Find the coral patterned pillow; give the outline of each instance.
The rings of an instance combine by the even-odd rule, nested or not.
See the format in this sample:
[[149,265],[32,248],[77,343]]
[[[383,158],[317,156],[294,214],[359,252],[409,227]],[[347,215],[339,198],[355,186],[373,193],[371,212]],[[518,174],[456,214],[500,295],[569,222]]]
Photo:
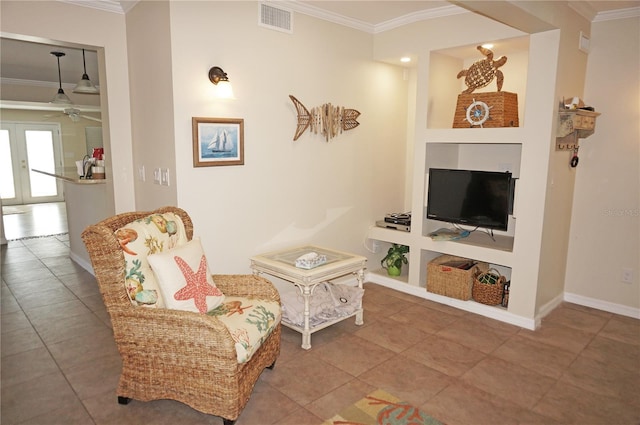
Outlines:
[[208,311],[217,307],[224,301],[224,294],[215,285],[199,238],[193,238],[193,240],[179,247],[166,251],[148,256],[149,263],[157,279],[166,308],[198,312],[204,314]]
[[125,263],[125,286],[132,304],[138,306],[161,308],[165,306],[156,280],[147,260],[148,255],[164,251],[187,243],[186,231],[180,216],[173,213],[164,213],[162,214],[153,214],[137,220],[115,231],[115,235],[118,240],[123,251]]

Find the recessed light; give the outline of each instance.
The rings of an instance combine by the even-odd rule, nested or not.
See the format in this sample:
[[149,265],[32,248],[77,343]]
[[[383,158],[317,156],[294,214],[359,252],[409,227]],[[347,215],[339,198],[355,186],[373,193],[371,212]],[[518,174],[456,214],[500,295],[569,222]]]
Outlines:
[[409,57],[402,57],[400,60],[401,62],[406,63],[411,61],[411,58]]
[[482,44],[481,47],[488,49],[490,49],[494,47],[494,44],[488,43],[484,43],[486,44]]

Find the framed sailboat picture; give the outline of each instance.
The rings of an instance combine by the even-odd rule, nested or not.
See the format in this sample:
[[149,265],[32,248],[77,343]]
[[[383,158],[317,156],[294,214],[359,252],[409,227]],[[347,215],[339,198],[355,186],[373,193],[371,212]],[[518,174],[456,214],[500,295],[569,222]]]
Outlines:
[[193,157],[194,167],[218,166],[231,165],[244,165],[244,123],[243,119],[228,118],[212,118],[192,117],[193,145]]

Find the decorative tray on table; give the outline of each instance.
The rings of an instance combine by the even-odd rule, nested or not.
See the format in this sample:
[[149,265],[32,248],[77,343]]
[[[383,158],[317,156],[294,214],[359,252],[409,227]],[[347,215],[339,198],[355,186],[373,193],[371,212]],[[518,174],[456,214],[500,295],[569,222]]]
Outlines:
[[325,255],[322,255],[315,252],[309,252],[297,258],[295,262],[295,266],[299,268],[307,269],[311,269],[326,263],[327,260]]

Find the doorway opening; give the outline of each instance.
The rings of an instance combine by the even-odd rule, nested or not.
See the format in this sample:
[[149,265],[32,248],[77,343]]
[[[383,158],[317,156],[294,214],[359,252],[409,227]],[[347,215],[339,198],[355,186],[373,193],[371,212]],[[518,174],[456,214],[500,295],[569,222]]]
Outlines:
[[[7,86],[0,101],[3,121],[0,130],[0,194],[2,210],[3,237],[7,240],[63,234],[68,232],[66,197],[62,180],[32,171],[35,169],[67,178],[78,178],[76,163],[92,153],[88,146],[95,143],[94,136],[89,141],[89,134],[99,133],[100,145],[102,141],[102,115],[101,96],[75,89],[81,73],[88,73],[97,88],[104,74],[97,62],[105,59],[100,48],[67,41],[26,41],[23,37],[4,34],[0,39],[0,46],[3,52],[1,65]],[[72,102],[63,104],[51,99],[58,89],[64,90]],[[56,60],[52,52],[64,52],[64,60]]]

